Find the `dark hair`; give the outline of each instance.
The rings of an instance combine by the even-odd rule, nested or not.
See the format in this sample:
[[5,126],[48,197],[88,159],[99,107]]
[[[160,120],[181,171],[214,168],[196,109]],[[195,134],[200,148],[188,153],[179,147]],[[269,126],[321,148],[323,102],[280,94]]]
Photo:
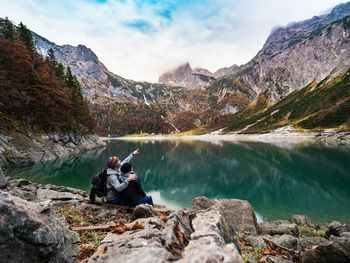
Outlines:
[[124,163],[121,167],[120,169],[122,173],[125,173],[123,174],[130,172],[132,169],[132,165],[129,163]]

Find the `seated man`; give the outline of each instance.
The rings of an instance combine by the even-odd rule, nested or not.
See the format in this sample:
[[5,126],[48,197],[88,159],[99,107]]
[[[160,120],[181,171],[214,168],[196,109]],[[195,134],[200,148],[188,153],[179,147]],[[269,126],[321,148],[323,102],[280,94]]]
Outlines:
[[[120,192],[120,196],[123,204],[133,207],[138,205],[141,204],[149,204],[153,206],[153,201],[151,196],[146,196],[145,192],[144,192],[140,183],[138,180],[131,180],[127,186],[124,190]],[[134,178],[135,175],[137,179],[137,176],[133,170],[133,166],[129,163],[125,163],[120,167],[121,173],[121,177],[120,175],[121,180],[129,180],[129,178]]]
[[126,178],[121,176],[120,177],[120,172],[119,170],[121,165],[130,161],[134,155],[138,154],[139,153],[139,149],[137,149],[121,162],[120,161],[117,156],[115,156],[109,157],[107,164],[108,169],[106,170],[107,176],[107,194],[106,198],[108,203],[114,204],[118,204],[122,205],[123,204],[120,196],[120,192],[127,188],[128,184],[133,181],[134,181],[138,180],[136,175],[132,175]]

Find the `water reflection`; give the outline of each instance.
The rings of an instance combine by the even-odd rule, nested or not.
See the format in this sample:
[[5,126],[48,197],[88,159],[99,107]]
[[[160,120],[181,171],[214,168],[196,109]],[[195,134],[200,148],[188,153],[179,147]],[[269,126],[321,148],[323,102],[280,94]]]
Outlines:
[[215,144],[197,141],[130,142],[118,141],[111,141],[106,149],[87,153],[67,159],[62,159],[12,171],[12,174],[45,183],[61,184],[88,190],[92,176],[98,172],[103,167],[108,156],[114,154],[124,157],[136,148],[140,146],[140,155],[134,158],[133,163],[145,190],[154,193],[157,201],[175,208],[182,207],[189,207],[193,198],[200,195],[205,195],[211,198],[236,198],[248,200],[263,217],[268,219],[279,218],[287,218],[294,213],[305,214],[317,221],[324,221],[336,219],[350,222],[350,167],[348,163],[350,159],[350,151],[345,149],[326,147],[318,144],[296,145],[291,148],[283,148],[264,143],[248,142]]

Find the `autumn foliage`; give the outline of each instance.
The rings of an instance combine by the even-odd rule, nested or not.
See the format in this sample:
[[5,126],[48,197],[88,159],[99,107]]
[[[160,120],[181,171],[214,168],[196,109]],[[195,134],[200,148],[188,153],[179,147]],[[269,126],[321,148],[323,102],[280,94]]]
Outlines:
[[[51,62],[41,56],[33,50],[33,46],[29,39],[23,39],[26,34],[21,33],[20,28],[15,27],[5,35],[4,22],[0,26],[0,109],[1,129],[29,129],[37,131],[54,132],[71,132],[86,133],[92,131],[95,125],[95,121],[91,114],[78,86],[72,86],[66,75],[62,76],[57,76],[56,71]],[[21,25],[22,30],[27,30],[26,28]]]

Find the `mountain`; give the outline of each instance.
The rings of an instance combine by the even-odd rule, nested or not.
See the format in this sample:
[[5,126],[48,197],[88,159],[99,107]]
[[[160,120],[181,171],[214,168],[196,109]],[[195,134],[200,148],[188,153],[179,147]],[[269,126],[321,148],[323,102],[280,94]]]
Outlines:
[[267,99],[262,95],[259,96],[257,101],[253,103],[243,110],[233,115],[229,122],[225,124],[225,132],[252,133],[261,133],[268,132],[281,127],[291,125],[298,128],[309,129],[321,129],[339,127],[350,127],[350,68],[337,74],[331,74],[324,79],[318,82],[314,81],[305,87],[293,92],[275,104],[270,105]]
[[329,75],[332,71],[338,72],[350,65],[350,43],[349,39],[350,31],[350,1],[349,3],[338,5],[328,14],[320,16],[316,16],[311,19],[291,24],[286,27],[275,29],[268,38],[263,47],[254,58],[245,65],[241,66],[238,71],[233,74],[222,77],[211,85],[211,90],[218,92],[222,95],[228,92],[239,92],[244,94],[251,100],[255,100],[262,92],[270,101],[278,101],[294,91],[302,88],[314,80],[319,81]]
[[189,89],[196,89],[208,87],[215,79],[209,71],[205,69],[197,68],[193,70],[192,69],[189,63],[186,63],[173,70],[163,73],[159,78],[158,82],[164,84],[181,86],[185,87]]
[[214,72],[213,76],[217,79],[222,77],[226,75],[232,74],[238,71],[240,67],[235,64],[230,67],[226,67],[219,69],[218,70]]

